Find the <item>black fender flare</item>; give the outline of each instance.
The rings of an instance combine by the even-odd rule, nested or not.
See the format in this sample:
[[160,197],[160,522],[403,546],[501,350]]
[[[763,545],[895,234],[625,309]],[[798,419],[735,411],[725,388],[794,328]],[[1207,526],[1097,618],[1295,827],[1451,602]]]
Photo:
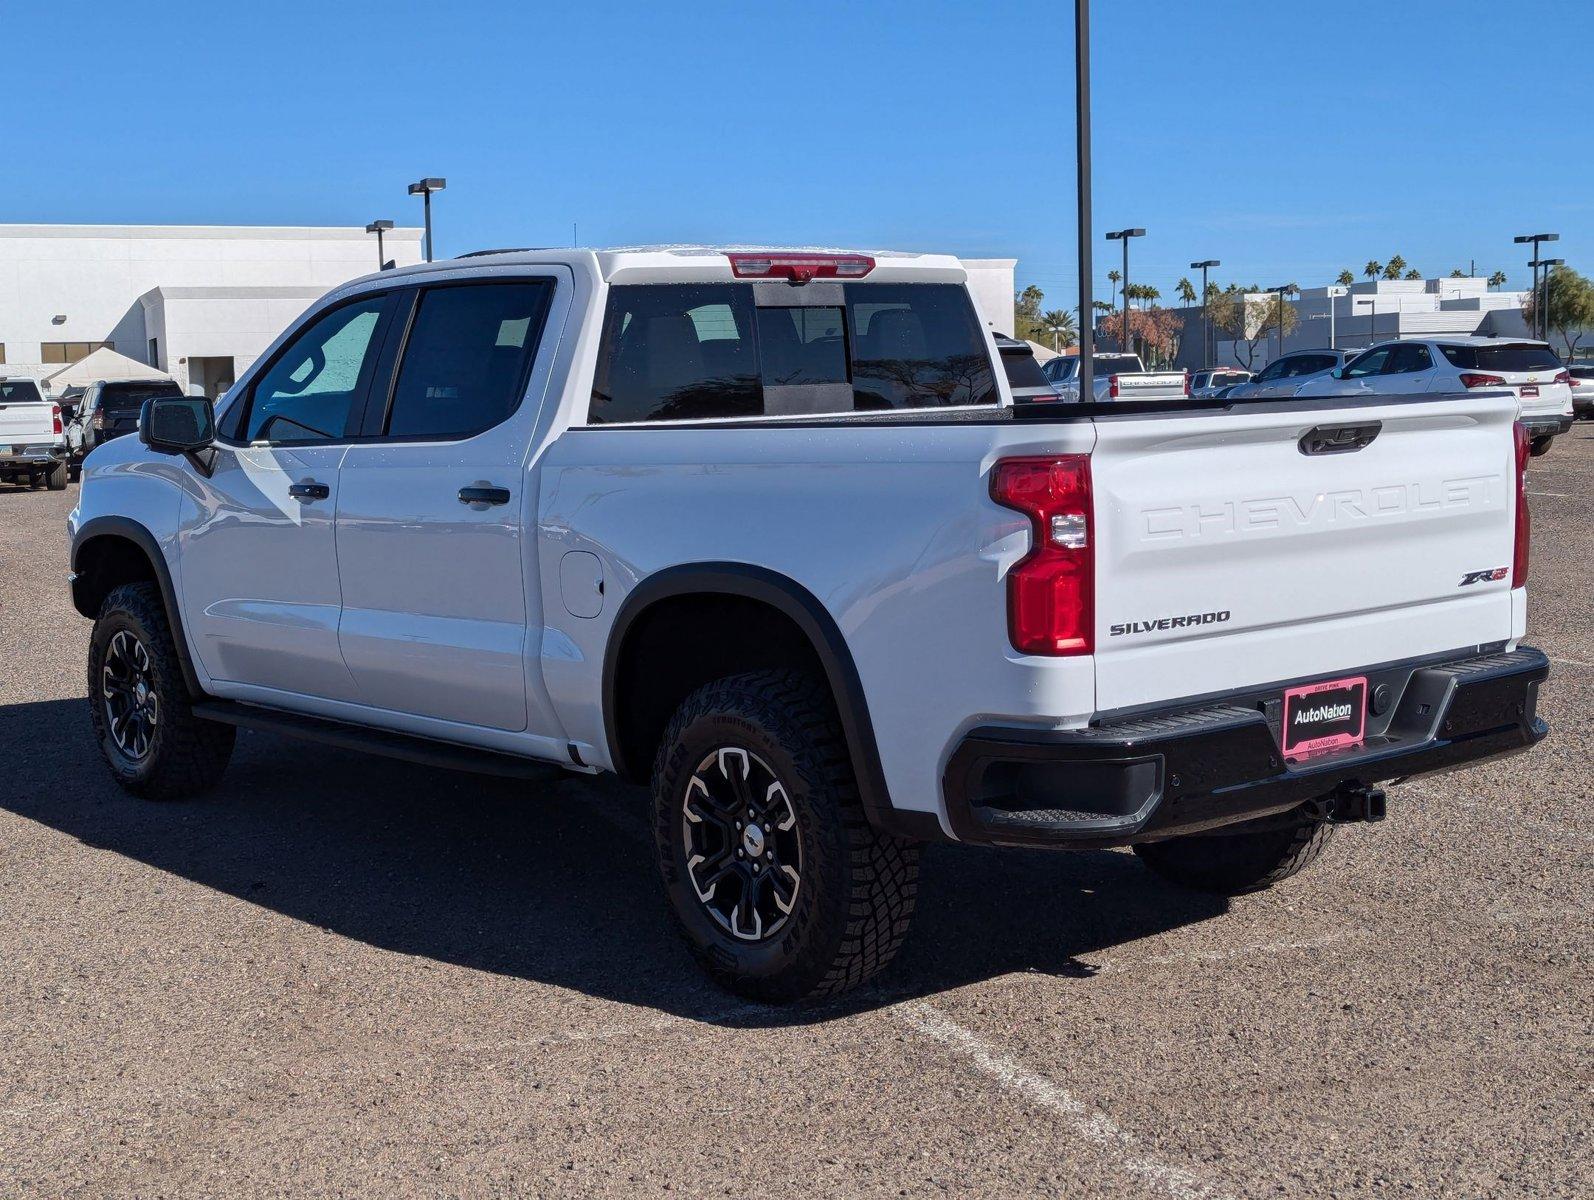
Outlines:
[[83,596],[80,575],[80,554],[87,545],[98,538],[117,537],[135,544],[150,561],[161,595],[186,686],[191,696],[197,698],[205,695],[197,677],[182,621],[174,585],[166,558],[153,534],[141,523],[125,516],[108,515],[92,518],[79,528],[73,540],[70,553],[73,603],[80,614],[91,619],[97,618],[99,612],[91,610]]
[[892,805],[880,761],[868,705],[849,646],[831,614],[811,592],[789,577],[763,567],[738,562],[705,562],[668,567],[642,579],[626,596],[611,627],[605,651],[602,678],[603,720],[612,762],[620,775],[636,779],[636,765],[625,760],[618,732],[616,684],[621,656],[631,625],[653,604],[671,597],[696,594],[732,595],[763,602],[789,618],[807,639],[822,666],[836,704],[866,816],[876,830],[917,840],[940,840],[945,836],[934,814],[897,809]]

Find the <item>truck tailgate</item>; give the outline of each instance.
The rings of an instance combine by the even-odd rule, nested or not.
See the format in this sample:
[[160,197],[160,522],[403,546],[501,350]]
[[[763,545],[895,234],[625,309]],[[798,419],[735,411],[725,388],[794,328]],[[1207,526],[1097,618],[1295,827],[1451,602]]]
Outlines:
[[1176,400],[1185,397],[1186,376],[1181,372],[1119,373],[1109,375],[1107,387],[1112,398],[1121,401],[1161,400]]
[[9,403],[0,401],[0,443],[11,444],[36,444],[53,442],[56,437],[52,405],[47,402],[29,402]]
[[[1095,509],[1097,711],[1109,711],[1274,682],[1311,677],[1506,640],[1512,635],[1511,579],[1515,524],[1514,402],[1502,396],[1462,395],[1417,402],[1235,406],[1224,412],[1099,418],[1091,464]],[[1312,429],[1377,425],[1372,442],[1352,451],[1306,453],[1305,437]]]

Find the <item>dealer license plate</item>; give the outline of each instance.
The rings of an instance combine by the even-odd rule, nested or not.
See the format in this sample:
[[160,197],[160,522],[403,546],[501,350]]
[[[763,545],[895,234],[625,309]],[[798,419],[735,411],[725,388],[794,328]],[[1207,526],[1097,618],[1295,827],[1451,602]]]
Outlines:
[[1282,743],[1285,754],[1298,754],[1356,745],[1364,741],[1367,703],[1367,681],[1365,677],[1353,677],[1287,689],[1284,694]]

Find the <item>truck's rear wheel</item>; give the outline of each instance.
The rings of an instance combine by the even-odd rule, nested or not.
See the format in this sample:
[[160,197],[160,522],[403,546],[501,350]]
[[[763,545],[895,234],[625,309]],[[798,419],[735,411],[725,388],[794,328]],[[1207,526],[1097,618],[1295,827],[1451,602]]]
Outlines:
[[45,474],[45,480],[48,490],[55,491],[61,491],[66,489],[68,485],[68,466],[65,462],[56,464],[47,470]]
[[1530,456],[1539,457],[1547,453],[1551,449],[1554,439],[1553,435],[1543,435],[1531,439],[1530,446]]
[[1232,896],[1262,890],[1301,871],[1317,859],[1334,829],[1327,821],[1307,819],[1296,823],[1270,826],[1265,822],[1235,825],[1221,834],[1195,835],[1136,845],[1133,852],[1155,873],[1179,885],[1206,892]]
[[93,726],[103,755],[117,783],[130,793],[152,799],[179,799],[205,792],[219,781],[230,759],[236,730],[231,726],[203,720],[193,715],[178,655],[158,590],[152,582],[117,586],[105,599],[91,635],[87,679]]
[[671,911],[700,964],[722,986],[755,1000],[785,1002],[829,997],[861,984],[890,962],[907,931],[917,891],[917,846],[873,831],[864,816],[845,743],[828,692],[809,676],[793,671],[765,671],[721,679],[697,690],[681,705],[666,731],[652,772],[655,849]]

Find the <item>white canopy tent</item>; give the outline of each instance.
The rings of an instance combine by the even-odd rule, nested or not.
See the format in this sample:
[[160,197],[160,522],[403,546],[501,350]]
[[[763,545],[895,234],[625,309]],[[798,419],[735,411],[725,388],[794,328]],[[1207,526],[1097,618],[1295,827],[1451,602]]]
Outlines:
[[82,389],[97,381],[130,381],[163,380],[170,378],[165,372],[137,361],[103,346],[76,362],[58,367],[53,364],[46,364],[43,382],[47,390],[58,397],[71,389]]

